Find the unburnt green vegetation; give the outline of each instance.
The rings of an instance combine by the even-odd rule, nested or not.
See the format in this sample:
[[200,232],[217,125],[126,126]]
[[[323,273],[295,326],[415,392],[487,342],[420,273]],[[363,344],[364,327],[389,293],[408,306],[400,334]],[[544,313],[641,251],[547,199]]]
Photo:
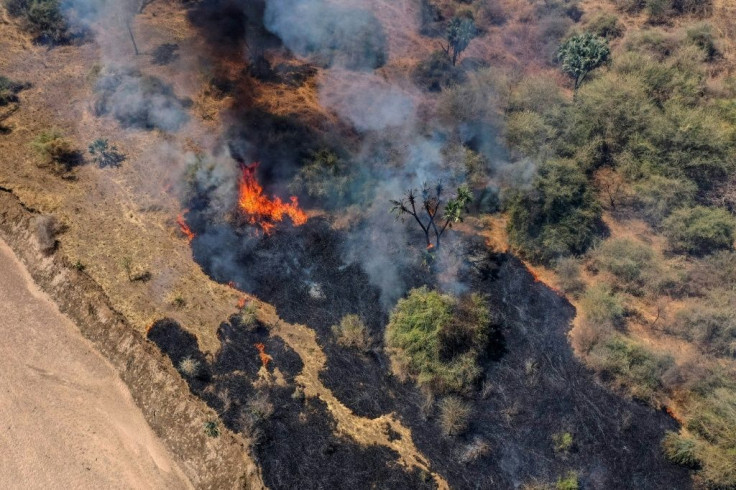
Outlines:
[[[407,297],[399,301],[391,315],[386,331],[386,344],[390,354],[394,373],[403,378],[411,377],[421,386],[434,393],[467,392],[479,378],[482,370],[479,362],[488,343],[491,321],[490,312],[482,297],[475,294],[459,298],[423,287],[411,291]],[[446,432],[453,433],[455,429]]]
[[[560,68],[574,78],[574,98],[543,77],[506,85],[508,97],[498,102],[505,110],[505,136],[515,158],[533,161],[537,169],[530,183],[506,191],[504,205],[509,217],[508,238],[519,254],[531,261],[556,267],[562,290],[578,301],[579,313],[576,345],[593,367],[616,387],[655,406],[669,405],[675,399],[684,424],[681,431],[669,434],[662,445],[668,459],[697,470],[696,480],[706,487],[730,488],[736,485],[736,446],[731,428],[736,426],[736,390],[729,380],[736,357],[736,329],[733,267],[735,228],[733,190],[736,179],[736,80],[722,75],[714,82],[714,64],[720,63],[723,41],[709,22],[710,2],[653,1],[649,2],[616,2],[623,14],[646,11],[649,25],[641,29],[626,27],[616,14],[597,14],[563,42],[559,52]],[[665,340],[674,338],[696,347],[697,354],[686,355],[644,340],[629,329],[633,324]],[[680,28],[660,28],[677,17],[690,19]],[[645,223],[634,231],[625,224],[610,230],[609,223]],[[604,39],[617,41],[609,53]]]

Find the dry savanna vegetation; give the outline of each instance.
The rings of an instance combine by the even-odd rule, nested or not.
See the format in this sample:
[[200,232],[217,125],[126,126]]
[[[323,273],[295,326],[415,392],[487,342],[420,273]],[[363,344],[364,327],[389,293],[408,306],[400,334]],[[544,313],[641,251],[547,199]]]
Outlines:
[[238,433],[251,468],[246,480],[275,488],[634,488],[736,488],[736,5],[727,0],[375,0],[153,1],[3,0],[0,30],[0,150],[0,192],[13,193],[36,218],[34,234],[41,254],[62,256],[72,270],[98,283],[120,315],[167,356],[178,380],[213,414],[200,428],[206,443]]

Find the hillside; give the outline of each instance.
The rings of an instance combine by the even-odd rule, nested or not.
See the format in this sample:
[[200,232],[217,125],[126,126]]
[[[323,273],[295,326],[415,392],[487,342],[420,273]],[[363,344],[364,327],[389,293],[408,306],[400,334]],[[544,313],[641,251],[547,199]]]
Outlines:
[[[82,332],[116,367],[148,422],[195,487],[304,488],[736,488],[736,320],[734,316],[736,197],[736,3],[729,0],[207,0],[185,1],[4,0],[0,37],[0,232],[22,257],[41,286],[67,308]],[[129,341],[140,362],[124,361],[128,351],[111,347],[102,332],[109,328]],[[154,384],[187,407],[183,419]],[[71,301],[64,289],[84,291]]]

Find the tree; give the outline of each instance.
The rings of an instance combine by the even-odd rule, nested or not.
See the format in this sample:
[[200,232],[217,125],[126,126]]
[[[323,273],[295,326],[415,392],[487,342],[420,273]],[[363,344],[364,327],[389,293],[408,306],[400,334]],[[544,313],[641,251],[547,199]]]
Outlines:
[[736,221],[730,213],[723,209],[697,206],[692,208],[684,208],[674,211],[663,223],[663,230],[669,241],[671,248],[677,252],[685,252],[696,256],[709,254],[717,250],[732,248],[734,241],[734,235],[736,228]]
[[93,160],[101,169],[107,166],[118,167],[125,159],[125,155],[120,152],[115,145],[110,146],[107,139],[98,139],[88,146],[88,151],[93,156]]
[[445,33],[445,38],[448,44],[442,47],[446,54],[451,57],[453,66],[456,64],[458,56],[467,48],[472,39],[476,37],[477,31],[474,20],[467,18],[454,17],[449,23]]
[[[412,216],[421,228],[425,235],[427,250],[434,248],[439,250],[441,237],[447,228],[451,228],[453,223],[463,222],[463,214],[468,212],[467,206],[472,200],[472,193],[466,184],[458,187],[456,195],[445,203],[441,218],[437,216],[443,202],[442,198],[443,186],[439,183],[432,189],[425,183],[421,192],[421,203],[417,202],[417,193],[416,189],[410,189],[402,200],[391,200],[392,207],[391,211],[399,218],[403,218],[407,215]],[[433,233],[435,238],[435,244],[430,240]]]
[[599,67],[608,61],[610,57],[610,49],[606,40],[591,33],[587,33],[571,37],[560,46],[557,56],[562,65],[563,70],[574,78],[574,88],[576,92],[589,72]]

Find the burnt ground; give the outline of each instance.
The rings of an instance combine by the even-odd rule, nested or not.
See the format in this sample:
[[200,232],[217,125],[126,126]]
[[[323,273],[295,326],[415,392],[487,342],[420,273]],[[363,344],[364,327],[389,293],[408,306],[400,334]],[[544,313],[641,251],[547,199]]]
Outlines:
[[[336,434],[336,424],[323,402],[315,398],[304,398],[293,379],[303,368],[299,356],[279,339],[270,336],[266,328],[258,323],[247,327],[236,314],[221,325],[218,332],[223,348],[210,360],[201,353],[195,337],[174,321],[164,320],[155,323],[149,331],[148,338],[157,344],[177,367],[186,358],[194,359],[200,366],[198,372],[192,375],[183,374],[192,392],[203,399],[218,413],[223,424],[233,431],[244,432],[254,441],[254,451],[261,468],[265,483],[269,488],[300,489],[354,488],[359,489],[432,488],[431,478],[417,471],[409,472],[397,463],[398,455],[390,449],[379,446],[364,447]],[[266,351],[273,359],[268,368],[272,374],[277,366],[283,377],[283,382],[265,384],[258,378],[261,365],[256,343],[263,343]],[[264,399],[274,411],[270,415],[260,403]]]
[[[223,225],[217,229],[195,228],[199,237],[192,243],[195,258],[214,279],[224,282],[232,280],[261,299],[274,305],[284,321],[302,323],[314,329],[328,360],[321,379],[343,403],[358,414],[373,417],[394,411],[411,430],[416,445],[454,488],[513,488],[530,481],[553,481],[570,471],[578,471],[582,488],[691,488],[688,472],[665,461],[659,445],[665,431],[677,428],[669,416],[606,390],[574,356],[566,336],[575,308],[543,283],[536,282],[519,260],[509,254],[491,254],[483,244],[468,245],[461,274],[470,289],[486,295],[502,330],[503,348],[497,344],[485,360],[485,388],[464,395],[474,408],[470,430],[462,437],[443,437],[439,429],[436,408],[422,411],[425,398],[412,383],[400,383],[391,373],[380,346],[388,313],[381,305],[379,293],[358,264],[343,262],[340,245],[345,238],[322,219],[313,219],[300,228],[285,227],[270,236],[255,238]],[[354,475],[369,475],[373,483],[402,480],[401,488],[417,488],[425,483],[391,467],[393,458],[388,450],[360,448],[333,437],[331,418],[318,401],[294,401],[292,387],[272,390],[276,414],[266,426],[267,440],[257,451],[263,464],[266,483],[276,488],[287,488],[301,476],[300,486],[370,486],[367,480]],[[212,364],[215,392],[227,386],[233,399],[252,395],[254,388],[236,375],[241,370],[253,378],[259,366],[253,343],[262,341],[290,381],[299,370],[299,363],[283,344],[267,335],[266,329],[244,330],[224,323],[220,333],[224,347]],[[375,344],[373,351],[365,354],[336,345],[329,328],[347,313],[358,313],[365,320]],[[475,439],[487,440],[491,453],[469,464],[460,463],[462,451]],[[422,267],[407,267],[402,273],[406,288],[433,282],[430,274]],[[202,380],[191,383],[193,390],[217,409],[220,402]],[[569,451],[555,452],[553,434],[572,433],[574,443]],[[241,429],[228,411],[222,415],[226,425]],[[165,342],[156,342],[177,361],[177,351]],[[294,442],[315,439],[311,445]],[[343,454],[338,465],[334,455]]]

